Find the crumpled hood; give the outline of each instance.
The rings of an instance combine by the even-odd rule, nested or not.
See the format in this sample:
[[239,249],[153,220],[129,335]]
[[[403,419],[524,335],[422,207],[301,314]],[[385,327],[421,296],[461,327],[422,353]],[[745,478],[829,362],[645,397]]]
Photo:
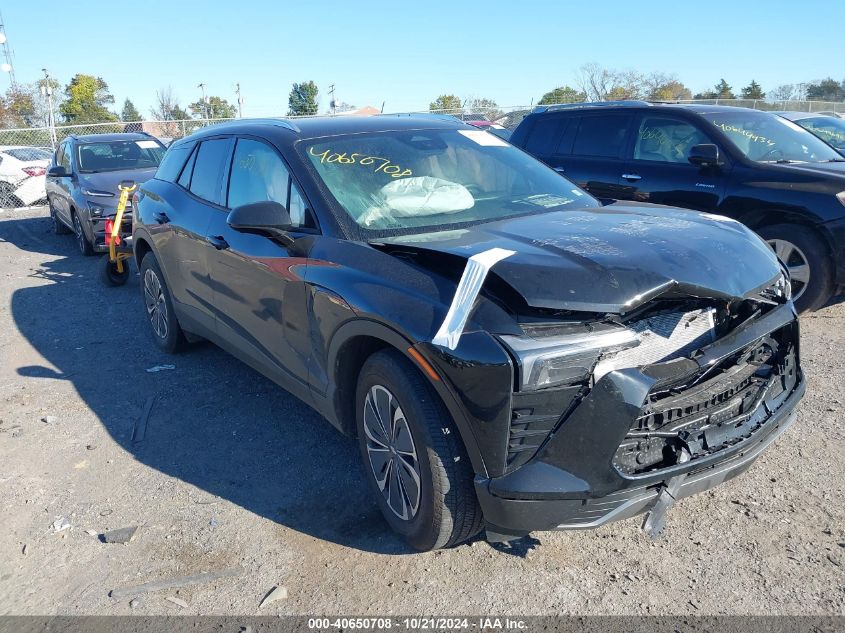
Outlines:
[[398,246],[409,250],[447,253],[465,258],[492,248],[503,248],[516,253],[494,265],[491,272],[507,283],[533,307],[565,310],[624,313],[660,294],[671,292],[723,299],[746,297],[771,283],[782,271],[775,255],[761,239],[740,223],[723,217],[666,207],[632,203],[616,203],[605,207],[568,210],[485,223],[468,229],[402,236],[381,240],[386,246]]
[[125,180],[131,180],[139,184],[142,184],[154,176],[157,168],[111,171],[102,172],[96,173],[81,173],[79,179],[81,187],[102,191],[112,192],[117,196],[119,195],[118,184]]

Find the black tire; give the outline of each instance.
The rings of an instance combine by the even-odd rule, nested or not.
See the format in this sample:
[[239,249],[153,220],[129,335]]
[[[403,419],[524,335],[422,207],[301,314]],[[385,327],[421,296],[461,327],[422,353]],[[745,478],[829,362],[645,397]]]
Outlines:
[[47,204],[48,204],[51,221],[52,230],[55,235],[64,235],[69,234],[72,232],[58,217],[51,201],[48,198]]
[[107,286],[122,286],[128,281],[130,274],[128,260],[122,260],[122,272],[118,272],[116,262],[110,261],[109,256],[104,256],[100,268],[101,278]]
[[[359,446],[367,479],[388,524],[417,550],[424,551],[452,546],[470,539],[481,530],[482,514],[473,486],[474,473],[459,433],[439,396],[412,363],[397,351],[380,351],[368,358],[359,374],[355,404]],[[386,450],[369,438],[365,425],[365,411],[368,396],[373,389],[386,391],[402,416],[391,415],[391,425],[407,424],[396,435],[402,435],[407,428],[412,439],[410,446],[415,458],[405,457],[404,468],[397,464],[399,457],[394,446]],[[401,503],[405,519],[391,508],[385,488],[390,491],[390,482],[403,498],[413,499],[415,492],[409,463],[418,467],[419,495],[415,510],[412,501]],[[379,484],[370,454],[370,450],[377,450],[382,456],[385,487]],[[395,480],[391,479],[394,463],[397,470]],[[370,414],[369,420],[379,419]]]
[[834,293],[834,273],[833,264],[827,245],[815,231],[805,226],[794,224],[779,224],[763,227],[759,232],[760,236],[771,245],[778,242],[791,244],[795,249],[784,263],[794,271],[799,270],[798,266],[803,259],[807,262],[809,278],[804,284],[793,279],[793,297],[797,311],[801,313],[812,311],[822,307]]
[[[170,353],[176,353],[184,348],[186,340],[176,317],[171,297],[164,276],[158,263],[152,252],[148,252],[143,258],[140,268],[141,287],[142,301],[147,312],[153,338],[157,346],[164,351]],[[156,313],[150,303],[154,300],[160,312]],[[156,286],[160,291],[156,292]],[[152,278],[156,279],[154,284]],[[149,282],[149,293],[147,288]]]
[[83,256],[91,256],[95,254],[93,246],[86,236],[80,219],[77,213],[73,211],[72,216],[74,227],[74,232],[78,248]]

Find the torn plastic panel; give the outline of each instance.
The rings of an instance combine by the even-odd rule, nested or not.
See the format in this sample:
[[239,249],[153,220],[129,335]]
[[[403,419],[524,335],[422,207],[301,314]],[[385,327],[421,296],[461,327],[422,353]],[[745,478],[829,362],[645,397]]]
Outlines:
[[453,299],[443,323],[432,340],[432,344],[444,346],[451,350],[456,348],[473,306],[489,271],[492,266],[503,259],[515,254],[514,251],[499,248],[495,248],[474,255],[468,259],[466,267],[458,285]]

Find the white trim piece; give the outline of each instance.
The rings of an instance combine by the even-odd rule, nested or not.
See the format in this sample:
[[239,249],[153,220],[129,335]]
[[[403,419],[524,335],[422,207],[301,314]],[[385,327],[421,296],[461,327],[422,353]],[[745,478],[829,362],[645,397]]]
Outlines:
[[474,255],[469,258],[444,321],[432,341],[433,344],[446,347],[451,350],[456,349],[475,301],[492,266],[503,259],[515,254],[515,251],[498,248],[494,248]]

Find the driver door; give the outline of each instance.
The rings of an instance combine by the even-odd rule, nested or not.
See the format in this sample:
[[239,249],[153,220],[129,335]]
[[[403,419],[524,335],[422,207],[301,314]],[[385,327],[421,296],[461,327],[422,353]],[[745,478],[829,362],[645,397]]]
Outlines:
[[290,175],[285,163],[276,149],[263,141],[239,137],[231,161],[226,209],[215,210],[205,238],[213,247],[210,265],[214,291],[213,298],[218,339],[238,356],[246,356],[284,384],[295,382],[307,384],[308,373],[306,361],[311,348],[308,330],[300,326],[305,309],[306,287],[302,279],[308,261],[303,253],[292,252],[283,242],[265,235],[234,230],[227,223],[228,212],[236,206],[267,200],[278,202],[288,209],[293,225],[306,233],[315,231],[311,214]]

